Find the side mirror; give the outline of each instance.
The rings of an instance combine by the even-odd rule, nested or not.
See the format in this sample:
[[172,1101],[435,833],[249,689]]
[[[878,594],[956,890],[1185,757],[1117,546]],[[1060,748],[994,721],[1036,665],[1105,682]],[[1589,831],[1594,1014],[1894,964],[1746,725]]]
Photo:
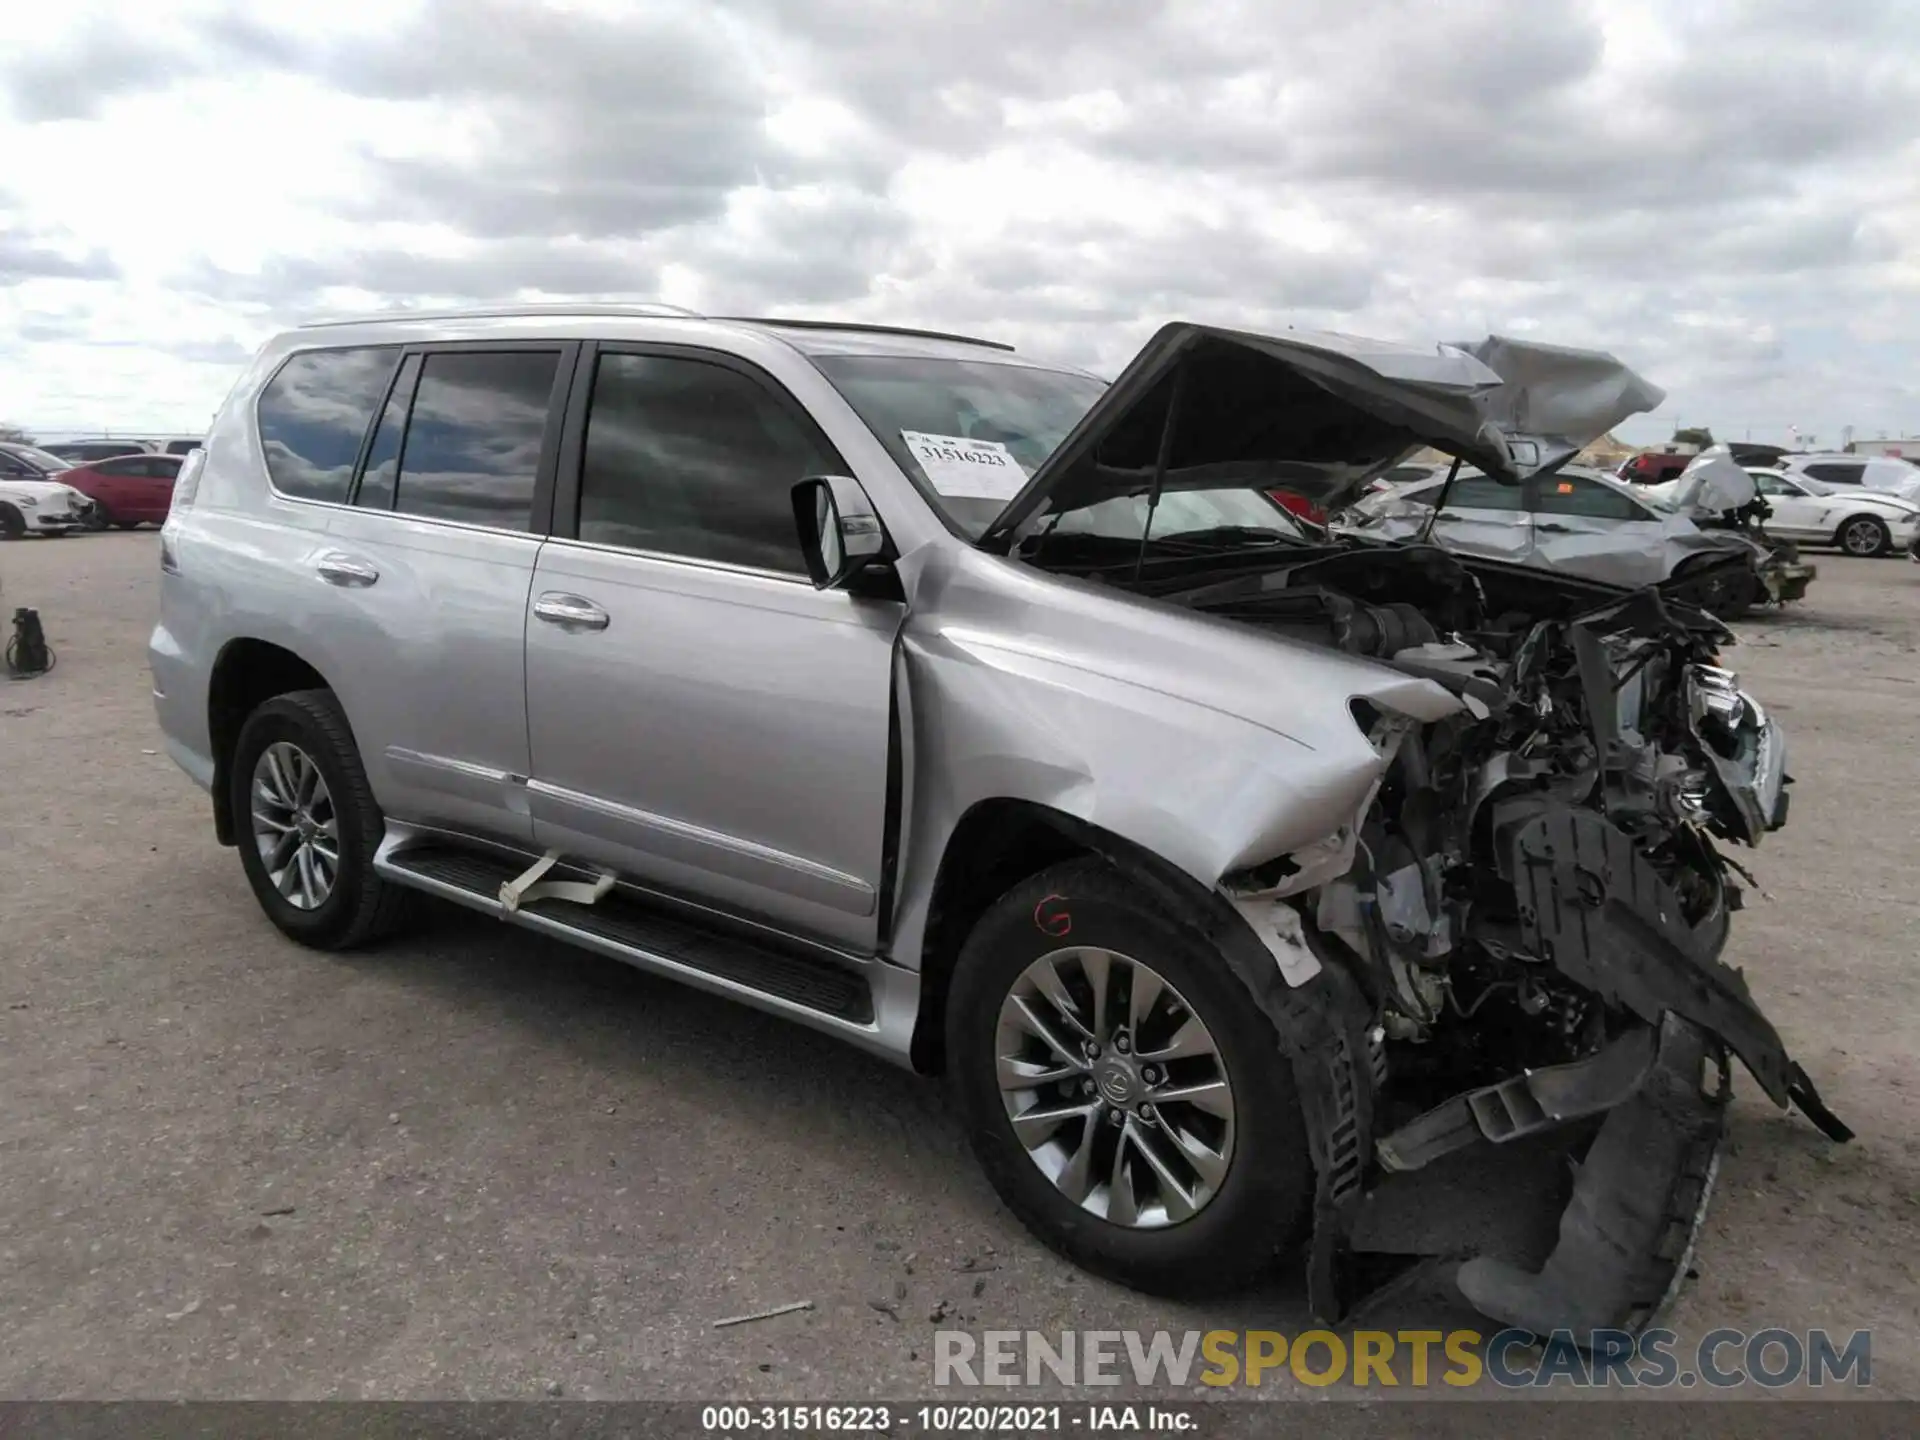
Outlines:
[[792,504],[802,550],[812,582],[817,589],[838,588],[871,563],[888,557],[892,547],[881,521],[863,487],[856,480],[842,475],[805,478],[792,488]]

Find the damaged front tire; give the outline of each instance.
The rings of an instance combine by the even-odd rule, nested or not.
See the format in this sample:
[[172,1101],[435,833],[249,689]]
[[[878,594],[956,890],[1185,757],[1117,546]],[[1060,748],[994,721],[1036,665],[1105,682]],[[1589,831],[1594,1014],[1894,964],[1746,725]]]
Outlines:
[[1314,1192],[1315,1174],[1294,1077],[1272,1024],[1233,968],[1193,930],[1176,923],[1114,867],[1102,861],[1077,861],[1041,873],[1002,897],[978,923],[962,950],[947,1008],[947,1051],[955,1093],[977,1156],[1005,1203],[1044,1242],[1085,1268],[1141,1290],[1182,1297],[1220,1293],[1253,1283],[1300,1240]]

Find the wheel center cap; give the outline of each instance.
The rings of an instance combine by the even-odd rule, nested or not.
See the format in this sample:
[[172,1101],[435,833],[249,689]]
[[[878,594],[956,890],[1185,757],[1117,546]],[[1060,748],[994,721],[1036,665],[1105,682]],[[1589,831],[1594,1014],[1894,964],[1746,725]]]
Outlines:
[[1132,1105],[1141,1088],[1138,1076],[1131,1062],[1115,1058],[1103,1059],[1094,1069],[1094,1079],[1101,1094],[1109,1103],[1119,1106]]
[[318,827],[309,815],[300,815],[297,820],[297,828],[302,839],[310,841],[318,834]]

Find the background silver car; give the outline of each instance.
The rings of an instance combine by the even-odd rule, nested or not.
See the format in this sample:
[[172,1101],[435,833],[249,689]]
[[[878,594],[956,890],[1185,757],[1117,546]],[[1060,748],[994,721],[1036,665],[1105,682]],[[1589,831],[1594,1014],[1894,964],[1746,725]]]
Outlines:
[[[1663,583],[1712,557],[1734,554],[1750,556],[1758,566],[1770,559],[1768,550],[1737,530],[1705,528],[1650,487],[1632,486],[1600,471],[1570,466],[1515,486],[1465,468],[1455,480],[1438,517],[1432,511],[1445,483],[1444,473],[1368,495],[1335,520],[1335,527],[1400,540],[1428,533],[1435,543],[1457,551],[1636,587]],[[1795,584],[1790,599],[1804,592],[1806,575],[1794,575]]]

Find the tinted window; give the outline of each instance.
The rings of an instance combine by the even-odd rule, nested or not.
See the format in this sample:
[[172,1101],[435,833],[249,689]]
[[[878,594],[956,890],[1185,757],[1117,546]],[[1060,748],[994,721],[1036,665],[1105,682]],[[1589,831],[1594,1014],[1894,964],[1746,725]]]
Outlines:
[[433,354],[425,357],[401,452],[395,509],[409,514],[504,529],[525,530],[530,527],[532,500],[558,360],[557,351],[539,352],[460,352]]
[[142,462],[145,474],[154,478],[169,480],[176,478],[181,467],[182,459],[176,456],[161,456],[157,455],[148,457]]
[[1535,482],[1533,508],[1537,513],[1617,521],[1627,521],[1647,518],[1641,508],[1627,497],[1593,481],[1565,475],[1548,475]]
[[96,462],[91,466],[97,473],[108,476],[147,475],[144,457],[120,457]]
[[1805,465],[1804,473],[1816,479],[1833,484],[1849,485],[1860,483],[1864,468],[1863,464],[1827,463]]
[[355,503],[369,508],[392,509],[397,471],[409,412],[420,368],[420,357],[411,355],[403,362],[370,447]]
[[[1450,511],[1465,508],[1506,511],[1523,510],[1522,492],[1518,486],[1506,484],[1482,474],[1461,474],[1447,492],[1446,509]],[[1396,498],[1409,502],[1430,507],[1438,502],[1443,486],[1434,485]]]
[[200,440],[176,440],[168,442],[165,448],[165,454],[183,457],[202,444]]
[[344,502],[363,436],[385,392],[398,352],[392,348],[363,348],[305,352],[291,357],[264,389],[257,405],[259,430],[272,482],[283,494],[303,498]]
[[610,354],[599,357],[592,394],[581,482],[579,536],[584,540],[765,569],[803,572],[791,506],[791,488],[799,479],[844,469],[801,414],[758,380],[721,365],[679,358]]

